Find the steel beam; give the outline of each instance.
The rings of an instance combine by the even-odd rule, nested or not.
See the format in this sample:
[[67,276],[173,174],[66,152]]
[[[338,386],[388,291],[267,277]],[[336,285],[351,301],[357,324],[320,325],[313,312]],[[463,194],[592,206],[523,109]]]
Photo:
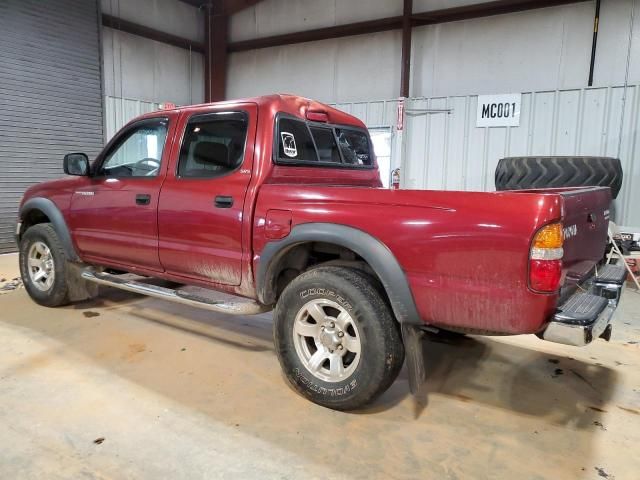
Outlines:
[[[223,0],[221,5],[222,9],[221,11],[227,15],[231,15],[237,12],[254,5],[258,3],[263,0]],[[204,8],[209,4],[209,0],[181,0],[181,1],[197,8]]]
[[[397,16],[386,18],[322,28],[229,43],[228,52],[236,52],[337,38],[395,30],[403,28],[403,16]],[[415,27],[497,15],[583,2],[592,0],[498,0],[459,7],[436,10],[411,15],[411,25]]]
[[102,14],[102,22],[103,26],[119,30],[128,33],[163,43],[200,53],[204,53],[204,46],[202,43],[167,33],[129,21],[125,20],[106,14]]
[[403,17],[401,16],[373,20],[303,31],[230,43],[228,47],[229,52],[236,52],[257,49],[322,40],[367,34],[399,29],[402,28]]
[[404,0],[403,9],[402,38],[401,63],[401,82],[400,97],[409,98],[410,82],[411,52],[412,32],[411,18],[413,6],[412,0]]
[[593,84],[594,73],[596,56],[600,14],[601,0],[596,0],[594,19],[594,23],[592,41],[592,46],[590,60],[590,66],[588,80],[588,85],[590,88]]
[[583,2],[592,0],[499,0],[437,10],[412,15],[412,22],[414,26],[419,26],[443,23],[498,15],[563,5]]
[[224,12],[223,3],[219,0],[215,0],[204,7],[205,34],[204,69],[205,79],[205,102],[212,102],[224,100],[226,92],[226,87],[228,36],[228,15]]

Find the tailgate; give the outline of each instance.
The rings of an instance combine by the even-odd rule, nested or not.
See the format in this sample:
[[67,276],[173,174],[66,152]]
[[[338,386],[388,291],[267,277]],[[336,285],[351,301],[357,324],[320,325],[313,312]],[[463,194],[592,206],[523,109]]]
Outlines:
[[570,293],[575,285],[586,279],[592,274],[594,266],[603,258],[607,242],[611,196],[609,188],[601,187],[592,187],[559,192],[563,200],[563,222],[564,238],[563,273],[564,277],[563,290],[563,295]]

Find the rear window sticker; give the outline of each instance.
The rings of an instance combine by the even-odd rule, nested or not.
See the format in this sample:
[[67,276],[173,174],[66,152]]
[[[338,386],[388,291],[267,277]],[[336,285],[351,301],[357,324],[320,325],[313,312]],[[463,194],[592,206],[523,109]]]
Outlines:
[[282,143],[284,152],[287,156],[292,158],[297,157],[297,149],[294,136],[292,133],[286,132],[281,132]]

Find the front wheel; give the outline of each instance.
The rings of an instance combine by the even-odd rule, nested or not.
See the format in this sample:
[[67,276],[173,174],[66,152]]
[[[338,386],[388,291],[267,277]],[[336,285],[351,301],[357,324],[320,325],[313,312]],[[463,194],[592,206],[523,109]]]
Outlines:
[[25,232],[21,239],[19,249],[19,265],[23,282],[29,296],[37,303],[44,306],[55,307],[68,303],[68,290],[66,282],[67,257],[55,231],[52,225],[48,223],[33,225]]
[[278,358],[288,380],[297,391],[319,405],[338,410],[350,410],[363,407],[384,392],[393,382],[401,369],[404,359],[404,351],[398,325],[385,301],[367,276],[353,269],[326,266],[315,268],[297,277],[286,287],[277,303],[274,315],[274,336]]

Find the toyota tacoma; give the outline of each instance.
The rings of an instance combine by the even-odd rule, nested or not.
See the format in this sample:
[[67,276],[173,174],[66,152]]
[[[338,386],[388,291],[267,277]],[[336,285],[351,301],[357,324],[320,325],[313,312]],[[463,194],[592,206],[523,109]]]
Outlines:
[[28,294],[40,305],[55,307],[96,295],[99,284],[228,314],[248,315],[272,310],[276,352],[287,379],[297,391],[318,404],[341,411],[362,407],[384,392],[396,379],[406,356],[411,390],[417,391],[425,377],[420,338],[425,331],[483,335],[534,334],[547,341],[583,346],[600,337],[608,338],[625,277],[624,267],[603,264],[609,220],[610,189],[597,187],[486,192],[391,190],[382,188],[372,144],[365,125],[355,117],[315,101],[289,94],[160,110],[136,118],[119,131],[93,161],[80,152],[64,156],[65,178],[38,184],[27,190],[20,206],[17,233],[21,274]]

